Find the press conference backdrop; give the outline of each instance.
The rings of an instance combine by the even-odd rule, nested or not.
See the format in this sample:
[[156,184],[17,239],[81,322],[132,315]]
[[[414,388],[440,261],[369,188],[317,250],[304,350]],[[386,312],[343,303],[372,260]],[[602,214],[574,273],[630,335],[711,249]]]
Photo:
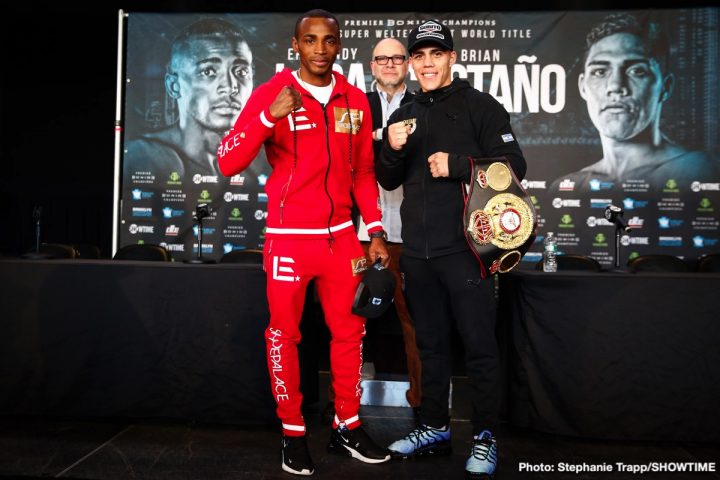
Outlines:
[[[691,258],[719,249],[720,178],[661,178],[628,177],[615,182],[593,179],[581,186],[568,175],[601,159],[603,154],[597,130],[589,118],[586,104],[578,91],[578,76],[582,71],[585,36],[593,25],[615,11],[518,13],[478,12],[437,14],[409,13],[366,13],[340,14],[342,48],[335,66],[363,91],[374,90],[369,64],[372,48],[381,38],[394,37],[404,42],[411,29],[421,21],[434,17],[452,29],[458,58],[452,75],[466,79],[477,89],[492,94],[510,113],[512,125],[529,164],[524,182],[538,213],[538,240],[522,262],[529,266],[540,258],[541,241],[546,231],[557,233],[560,252],[589,254],[606,266],[614,265],[615,227],[603,219],[604,208],[611,203],[622,207],[633,232],[622,237],[621,265],[631,256],[646,253],[665,253]],[[193,214],[198,203],[208,203],[213,213],[204,223],[202,249],[203,257],[218,259],[226,252],[238,249],[254,249],[263,247],[267,198],[262,190],[270,171],[262,151],[252,169],[230,178],[186,171],[183,175],[163,169],[150,154],[132,169],[124,164],[118,244],[159,243],[168,247],[176,261],[195,256],[199,247]],[[675,77],[674,91],[663,107],[661,128],[672,141],[692,150],[704,151],[720,163],[719,115],[720,9],[716,8],[628,11],[644,22],[656,21],[664,28],[671,45],[670,68]],[[172,40],[187,25],[211,14],[129,14],[127,19],[124,114],[124,152],[132,140],[177,122],[177,106],[166,93],[164,77]],[[290,46],[297,14],[212,14],[233,23],[243,32],[253,55],[255,88],[285,66],[296,70],[300,64]],[[411,71],[408,86],[414,90],[419,87]]]

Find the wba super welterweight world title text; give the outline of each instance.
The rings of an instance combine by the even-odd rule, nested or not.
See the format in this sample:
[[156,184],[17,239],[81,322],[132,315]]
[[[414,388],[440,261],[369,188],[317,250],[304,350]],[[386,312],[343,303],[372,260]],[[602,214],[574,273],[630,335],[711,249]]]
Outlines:
[[[451,30],[456,44],[457,62],[452,68],[453,77],[466,78],[475,89],[492,94],[510,113],[530,112],[558,113],[564,109],[566,100],[566,72],[564,66],[557,64],[541,65],[537,56],[528,52],[513,55],[509,60],[502,58],[501,49],[458,48],[460,43],[470,43],[479,38],[532,39],[532,29],[497,29],[493,28],[473,29],[471,25]],[[346,45],[358,38],[372,38],[377,39],[407,36],[415,21],[373,19],[369,20],[345,20],[346,26],[361,27],[378,24],[384,28],[371,29],[367,28],[343,29],[341,35]],[[367,61],[363,61],[372,47],[368,46],[361,49],[357,47],[343,47],[333,68],[346,76],[349,82],[364,91],[368,91],[368,82],[371,78]],[[494,27],[495,20],[468,19],[483,23],[482,27]],[[286,61],[298,61],[298,56],[288,47]],[[276,63],[276,72],[285,68],[285,63]],[[414,72],[410,68],[410,81],[417,81]],[[387,29],[391,22],[393,27],[410,27]],[[517,52],[518,46],[513,44],[512,49]],[[445,20],[446,24],[454,22]]]

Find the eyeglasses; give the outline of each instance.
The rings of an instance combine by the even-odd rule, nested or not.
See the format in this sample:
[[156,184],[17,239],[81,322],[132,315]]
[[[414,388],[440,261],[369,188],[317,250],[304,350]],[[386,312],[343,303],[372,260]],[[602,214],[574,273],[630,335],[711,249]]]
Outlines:
[[406,57],[403,55],[395,55],[390,57],[382,55],[380,56],[375,56],[373,61],[379,65],[387,65],[389,60],[392,59],[392,64],[397,65],[401,65],[406,61]]

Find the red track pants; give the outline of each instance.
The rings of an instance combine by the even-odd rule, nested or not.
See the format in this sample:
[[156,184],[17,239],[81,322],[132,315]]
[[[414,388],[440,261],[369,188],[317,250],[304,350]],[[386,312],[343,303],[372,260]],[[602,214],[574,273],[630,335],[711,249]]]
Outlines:
[[365,333],[365,319],[350,312],[357,287],[362,277],[361,272],[357,272],[357,263],[364,259],[364,252],[353,230],[337,234],[331,244],[327,237],[312,239],[273,238],[266,241],[264,249],[264,264],[267,275],[267,295],[270,313],[270,323],[265,333],[269,373],[272,392],[277,404],[277,414],[282,423],[283,433],[290,436],[305,435],[305,423],[301,413],[302,396],[299,389],[300,378],[297,345],[302,337],[299,329],[308,283],[314,278],[326,322],[331,335],[330,352],[331,382],[335,393],[335,424],[343,422],[350,430],[361,424],[358,415],[361,395],[362,339]]

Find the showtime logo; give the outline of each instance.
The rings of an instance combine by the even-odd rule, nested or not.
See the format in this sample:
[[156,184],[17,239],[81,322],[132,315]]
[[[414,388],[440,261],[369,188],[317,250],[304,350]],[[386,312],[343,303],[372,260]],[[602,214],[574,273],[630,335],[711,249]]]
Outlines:
[[161,242],[160,245],[164,247],[169,251],[174,252],[184,252],[184,244],[171,243]]
[[249,194],[245,193],[242,194],[238,193],[226,192],[223,197],[226,202],[239,201],[249,201]]
[[148,225],[143,225],[131,224],[128,229],[131,234],[150,234],[154,233],[154,226]]
[[598,217],[593,216],[589,216],[587,219],[586,223],[589,227],[604,226],[613,226],[614,224],[610,222],[606,219],[603,217],[598,218]]
[[623,246],[636,245],[649,245],[649,237],[632,237],[628,235],[623,235],[620,241]]
[[720,191],[720,183],[702,183],[698,181],[692,182],[690,187],[693,192],[708,191]]
[[558,208],[572,208],[581,207],[581,199],[568,199],[554,198],[552,202],[553,207]]
[[193,177],[193,183],[197,184],[206,183],[218,183],[218,178],[217,176],[205,175],[195,174]]
[[521,181],[521,185],[526,189],[546,189],[546,181],[531,181],[524,179]]

